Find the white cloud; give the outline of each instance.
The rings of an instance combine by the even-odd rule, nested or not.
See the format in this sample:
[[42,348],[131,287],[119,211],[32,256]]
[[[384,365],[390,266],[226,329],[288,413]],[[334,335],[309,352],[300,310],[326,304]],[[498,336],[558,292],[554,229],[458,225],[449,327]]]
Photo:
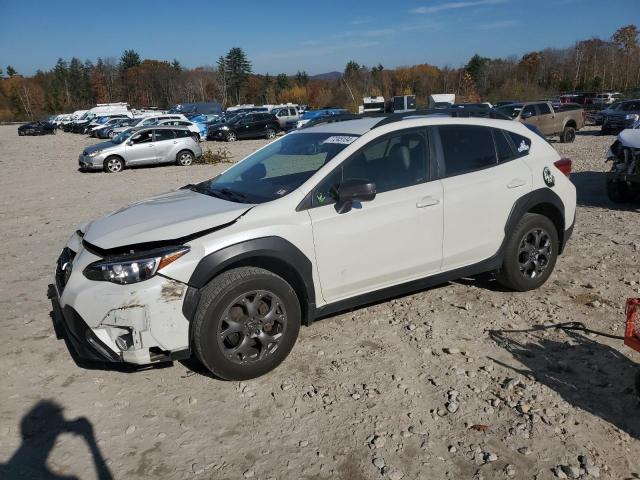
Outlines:
[[466,8],[504,3],[509,0],[470,0],[466,1],[460,1],[444,3],[436,5],[419,7],[410,10],[410,13],[429,14],[437,13],[442,11],[460,9]]

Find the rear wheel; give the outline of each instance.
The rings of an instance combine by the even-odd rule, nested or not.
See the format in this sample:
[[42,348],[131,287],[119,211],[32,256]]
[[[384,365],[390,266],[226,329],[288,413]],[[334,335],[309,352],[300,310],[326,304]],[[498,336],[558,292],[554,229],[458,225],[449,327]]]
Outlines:
[[538,288],[545,283],[551,274],[555,266],[559,244],[557,231],[550,219],[542,215],[527,212],[508,236],[504,252],[504,258],[502,267],[497,273],[497,279],[501,285],[516,291],[526,291]]
[[576,130],[572,127],[568,126],[566,127],[565,127],[561,135],[560,136],[560,141],[563,143],[571,143],[575,140],[576,134]]
[[184,150],[184,151],[179,152],[177,156],[177,164],[183,166],[190,166],[193,162],[194,157],[192,153],[189,151]]
[[116,156],[112,156],[105,159],[103,166],[105,172],[110,173],[116,173],[122,171],[124,168],[124,163],[122,158]]
[[638,195],[635,192],[631,191],[627,185],[621,182],[615,182],[608,179],[606,185],[607,194],[608,198],[615,203],[628,203],[634,201]]
[[299,302],[294,290],[284,279],[264,269],[253,267],[240,267],[222,273],[203,288],[197,310],[193,321],[192,336],[193,349],[202,363],[215,375],[228,380],[242,380],[258,377],[277,367],[290,352],[297,338],[301,321],[301,311]]

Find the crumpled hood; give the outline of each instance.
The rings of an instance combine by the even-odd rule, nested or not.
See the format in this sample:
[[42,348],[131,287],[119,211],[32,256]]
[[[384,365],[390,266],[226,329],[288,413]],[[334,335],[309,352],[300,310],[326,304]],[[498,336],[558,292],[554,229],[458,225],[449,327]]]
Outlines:
[[232,222],[253,206],[249,204],[235,203],[185,189],[167,193],[136,203],[96,220],[90,224],[84,236],[84,240],[93,245],[103,249],[109,249],[142,243],[164,241],[179,239]]
[[83,150],[83,154],[87,155],[94,152],[104,150],[118,146],[118,145],[110,141],[105,141],[107,142],[101,142],[97,144],[90,146],[87,147]]

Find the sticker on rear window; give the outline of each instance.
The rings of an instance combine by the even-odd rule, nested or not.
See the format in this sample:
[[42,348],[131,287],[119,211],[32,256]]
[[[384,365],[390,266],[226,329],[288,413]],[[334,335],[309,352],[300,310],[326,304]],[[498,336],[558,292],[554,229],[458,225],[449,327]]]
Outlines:
[[348,145],[354,142],[358,137],[354,136],[331,136],[322,142],[323,144],[327,143],[332,144],[339,144]]
[[523,139],[518,148],[518,152],[521,153],[529,150],[530,147],[527,144]]

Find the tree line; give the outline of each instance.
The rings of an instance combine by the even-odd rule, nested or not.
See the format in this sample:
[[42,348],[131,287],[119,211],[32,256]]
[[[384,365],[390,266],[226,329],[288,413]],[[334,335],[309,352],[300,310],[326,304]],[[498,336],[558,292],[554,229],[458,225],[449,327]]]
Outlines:
[[640,54],[639,31],[635,24],[620,27],[608,40],[596,38],[578,41],[569,48],[551,48],[526,53],[522,57],[492,58],[475,55],[461,68],[439,67],[426,63],[392,69],[385,68],[380,64],[370,67],[352,61],[348,62],[341,74],[330,78],[312,78],[303,70],[294,75],[281,74],[254,74],[251,62],[241,48],[236,47],[217,59],[215,65],[185,69],[178,60],[168,61],[141,58],[135,50],[125,50],[119,59],[98,58],[95,62],[73,58],[69,60],[59,59],[53,68],[47,71],[39,70],[32,76],[22,76],[11,65],[0,71],[0,120],[18,120],[38,118],[51,113],[69,112],[101,103],[124,101],[135,107],[153,106],[163,108],[180,103],[218,100],[225,106],[243,103],[266,104],[293,102],[313,107],[336,106],[356,110],[363,96],[380,95],[389,98],[395,95],[415,94],[419,106],[424,105],[431,93],[456,93],[459,101],[498,100],[511,99],[523,100],[550,97],[562,92],[612,90],[633,93],[640,89]]

